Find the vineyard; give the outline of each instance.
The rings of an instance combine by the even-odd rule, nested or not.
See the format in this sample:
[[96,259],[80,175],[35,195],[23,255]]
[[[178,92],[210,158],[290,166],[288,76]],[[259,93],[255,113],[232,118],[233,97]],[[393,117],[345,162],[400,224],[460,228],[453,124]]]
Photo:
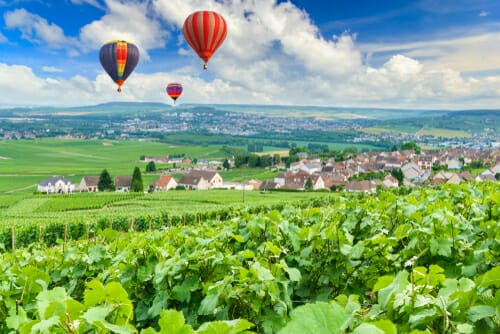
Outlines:
[[0,256],[0,333],[235,333],[280,333],[293,334],[354,333],[358,334],[429,333],[497,333],[500,329],[500,187],[497,182],[427,189],[414,189],[405,194],[384,191],[374,195],[350,194],[335,197],[324,195],[311,200],[273,206],[267,205],[227,210],[224,217],[207,215],[189,222],[173,221],[167,217],[142,224],[140,229],[121,223],[93,227],[96,231],[79,241],[65,241],[59,236],[51,248],[42,240],[22,249],[5,251]]
[[241,191],[227,190],[211,190],[202,192],[192,191],[173,191],[144,194],[122,193],[78,193],[67,195],[0,195],[0,231],[5,227],[31,227],[35,224],[42,228],[54,223],[63,224],[77,224],[93,222],[100,220],[120,220],[127,216],[128,220],[132,217],[146,217],[164,215],[187,215],[222,209],[229,207],[250,206],[299,201],[309,198],[324,197],[325,193],[272,193],[262,194],[257,191],[247,191],[244,196]]

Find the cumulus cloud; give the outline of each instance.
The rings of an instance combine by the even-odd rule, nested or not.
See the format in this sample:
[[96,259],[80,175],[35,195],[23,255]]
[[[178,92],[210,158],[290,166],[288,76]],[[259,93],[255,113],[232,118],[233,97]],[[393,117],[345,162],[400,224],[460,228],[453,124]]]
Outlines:
[[70,0],[71,2],[71,3],[79,5],[84,4],[88,4],[93,6],[99,8],[103,9],[104,8],[102,4],[97,0]]
[[81,45],[87,50],[91,50],[96,49],[109,40],[122,40],[133,41],[138,47],[145,58],[149,58],[147,50],[163,48],[169,36],[168,31],[162,27],[158,21],[149,13],[149,7],[147,2],[111,0],[105,0],[105,4],[107,9],[107,14],[98,20],[92,22],[81,29],[80,34]]
[[6,36],[1,32],[0,33],[0,43],[4,43],[8,42],[8,40]]
[[4,16],[6,27],[10,29],[19,29],[22,34],[22,38],[32,42],[40,44],[44,43],[53,48],[60,48],[75,44],[75,39],[65,36],[63,29],[59,26],[53,23],[49,23],[47,20],[40,16],[29,12],[24,9],[17,9],[17,10],[6,12]]
[[[500,33],[488,33],[446,40],[389,45],[370,45],[357,43],[355,34],[347,32],[338,36],[322,36],[318,28],[311,20],[307,13],[288,2],[279,3],[275,0],[147,0],[141,1],[105,0],[106,12],[102,17],[81,28],[78,40],[83,51],[95,50],[109,39],[123,39],[135,41],[144,56],[152,49],[177,48],[179,69],[168,72],[144,73],[140,65],[127,81],[121,94],[116,94],[116,86],[102,70],[94,77],[75,76],[65,79],[52,77],[50,71],[44,76],[36,76],[30,67],[0,64],[0,89],[9,99],[3,103],[14,104],[29,97],[33,104],[83,105],[117,100],[126,101],[150,101],[169,102],[164,90],[166,83],[172,81],[182,82],[184,87],[182,103],[225,103],[280,104],[429,108],[453,108],[496,107],[500,104],[500,76],[494,75],[500,68]],[[228,22],[228,33],[226,41],[210,61],[208,73],[200,69],[202,62],[182,38],[182,26],[186,17],[200,8],[220,12]],[[19,29],[29,38],[43,40],[34,24],[23,24],[14,17],[10,24]],[[387,58],[376,66],[367,61],[367,54],[389,54]],[[30,16],[26,11],[23,16],[51,27],[43,18]],[[19,78],[15,88],[12,84],[14,77]],[[61,30],[58,38],[67,38]]]
[[63,72],[63,70],[59,68],[51,66],[43,66],[42,69],[42,71],[49,73],[58,73]]
[[401,53],[409,57],[420,59],[428,68],[437,69],[452,69],[456,71],[463,72],[494,71],[500,69],[500,37],[500,33],[494,32],[483,33],[464,37],[410,43],[394,44],[366,44],[360,46],[361,50],[370,54],[381,53]]

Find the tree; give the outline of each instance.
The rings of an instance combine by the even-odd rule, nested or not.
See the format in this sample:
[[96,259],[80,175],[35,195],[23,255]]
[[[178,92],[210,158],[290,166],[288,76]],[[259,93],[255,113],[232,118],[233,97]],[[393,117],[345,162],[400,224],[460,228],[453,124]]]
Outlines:
[[403,185],[404,175],[401,169],[397,168],[399,169],[392,169],[391,174],[392,176],[398,180],[399,186],[401,186]]
[[248,159],[248,167],[255,167],[259,166],[260,162],[260,157],[258,155],[254,154],[249,154]]
[[144,187],[141,173],[139,168],[135,166],[132,178],[131,191],[132,192],[142,192],[144,191]]
[[114,189],[114,185],[110,175],[106,169],[104,169],[101,173],[99,177],[98,186],[98,190],[101,191],[113,191]]
[[304,187],[306,191],[314,190],[313,189],[313,182],[310,176],[307,180]]
[[391,149],[392,152],[394,152],[398,150],[396,145],[393,145]]
[[274,159],[274,164],[278,164],[281,163],[281,158],[280,154],[274,154],[273,161]]
[[222,165],[224,169],[228,170],[230,169],[230,165],[228,159],[226,159],[224,160]]
[[421,152],[421,150],[419,146],[414,142],[406,142],[401,145],[401,150],[415,150],[413,151],[417,154],[420,154]]
[[157,171],[156,170],[156,166],[154,161],[151,161],[147,164],[146,169],[146,173],[153,172]]

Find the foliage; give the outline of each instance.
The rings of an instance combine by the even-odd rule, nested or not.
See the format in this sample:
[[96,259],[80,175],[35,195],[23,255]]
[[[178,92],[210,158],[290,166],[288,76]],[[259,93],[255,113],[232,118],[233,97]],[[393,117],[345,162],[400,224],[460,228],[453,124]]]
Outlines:
[[400,186],[404,185],[403,184],[404,179],[404,175],[401,169],[400,168],[396,168],[391,170],[391,175],[398,180],[399,187]]
[[135,167],[133,172],[132,179],[131,188],[131,192],[142,192],[144,191],[144,187],[141,173],[139,167]]
[[150,161],[146,166],[146,170],[145,168],[146,173],[155,172],[156,170],[156,165],[154,161]]
[[104,169],[101,173],[99,177],[98,186],[99,191],[112,191],[114,190],[114,186],[113,181],[107,169]]
[[92,331],[96,332],[191,333],[196,329],[200,333],[243,333],[251,329],[261,333],[473,333],[494,333],[499,327],[500,248],[498,224],[500,217],[500,191],[498,183],[485,183],[474,185],[444,186],[438,189],[415,189],[400,197],[391,190],[375,195],[357,194],[334,198],[317,198],[306,206],[288,205],[269,211],[246,209],[228,212],[229,219],[222,224],[219,219],[192,220],[192,225],[160,223],[162,231],[148,231],[148,219],[135,219],[134,229],[148,232],[121,232],[105,229],[85,241],[64,243],[57,247],[47,248],[40,244],[0,255],[0,315],[7,319],[5,323],[0,322],[0,332],[19,331],[72,332]]
[[419,146],[414,142],[406,142],[402,144],[401,145],[400,149],[403,150],[413,150],[416,154],[420,154],[421,150]]

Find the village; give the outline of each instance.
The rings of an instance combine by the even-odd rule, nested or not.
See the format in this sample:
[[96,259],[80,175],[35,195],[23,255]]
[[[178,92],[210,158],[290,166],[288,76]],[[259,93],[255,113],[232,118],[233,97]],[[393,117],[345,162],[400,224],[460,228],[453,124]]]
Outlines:
[[[342,190],[348,192],[374,192],[379,188],[424,186],[429,185],[455,184],[470,181],[498,180],[500,173],[500,150],[452,149],[453,150],[431,151],[423,150],[418,154],[413,150],[397,150],[390,152],[363,152],[344,161],[335,161],[334,157],[324,161],[305,152],[298,152],[299,161],[289,163],[289,168],[282,162],[266,168],[279,172],[272,180],[249,180],[241,182],[232,182],[224,181],[219,172],[225,169],[221,161],[198,161],[194,165],[192,160],[180,157],[171,158],[165,157],[145,157],[145,162],[188,164],[173,170],[184,174],[178,180],[172,175],[172,169],[162,172],[158,179],[144,189],[147,191],[230,189],[235,190],[259,190],[263,191],[281,189],[300,191],[309,190]],[[78,184],[74,184],[65,177],[55,176],[38,182],[37,191],[43,193],[98,192],[99,176],[84,176]],[[115,192],[131,192],[132,176],[115,176],[113,181]],[[489,167],[474,175],[464,168],[470,164]],[[229,168],[234,167],[233,160],[228,160]]]

